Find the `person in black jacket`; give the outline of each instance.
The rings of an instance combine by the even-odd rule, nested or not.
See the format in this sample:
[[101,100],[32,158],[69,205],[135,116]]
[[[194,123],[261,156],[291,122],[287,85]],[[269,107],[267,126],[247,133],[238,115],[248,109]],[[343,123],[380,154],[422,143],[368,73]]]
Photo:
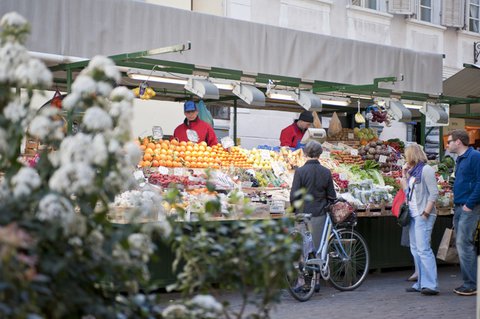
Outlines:
[[311,200],[305,200],[303,207],[303,211],[295,211],[295,213],[303,213],[312,214],[311,221],[309,227],[311,231],[315,251],[318,250],[324,225],[326,220],[326,214],[325,209],[329,202],[336,199],[336,193],[334,187],[332,176],[330,170],[322,166],[319,161],[319,157],[323,151],[321,144],[315,141],[309,141],[303,150],[307,159],[305,165],[299,168],[295,172],[290,195],[290,201],[292,206],[294,206],[294,202],[301,199],[301,188],[305,189],[306,193],[311,196]]

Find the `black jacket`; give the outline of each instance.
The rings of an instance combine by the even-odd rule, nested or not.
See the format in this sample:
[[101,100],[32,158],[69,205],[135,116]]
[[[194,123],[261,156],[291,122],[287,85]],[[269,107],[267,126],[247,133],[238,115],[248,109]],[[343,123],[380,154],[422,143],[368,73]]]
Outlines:
[[[328,200],[332,200],[336,199],[336,193],[334,188],[332,176],[330,170],[322,166],[318,160],[308,160],[305,165],[297,169],[295,172],[290,195],[290,201],[293,206],[293,201],[300,199],[295,196],[295,193],[300,189],[305,188],[308,194],[309,194],[313,197],[313,201],[305,202],[303,213],[311,214],[315,217],[320,216],[325,214],[324,208],[328,205]],[[299,213],[299,210],[294,212]]]

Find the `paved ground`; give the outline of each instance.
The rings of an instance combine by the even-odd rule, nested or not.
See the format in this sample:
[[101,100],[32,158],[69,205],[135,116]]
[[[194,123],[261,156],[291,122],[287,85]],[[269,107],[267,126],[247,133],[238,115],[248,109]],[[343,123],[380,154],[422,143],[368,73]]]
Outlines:
[[323,287],[320,293],[316,294],[307,302],[302,303],[298,302],[286,293],[283,295],[281,304],[277,306],[272,315],[273,319],[292,318],[330,318],[381,319],[386,318],[391,319],[444,318],[471,319],[475,318],[476,304],[476,297],[471,297],[458,296],[451,291],[460,285],[461,277],[458,266],[439,267],[439,274],[440,294],[436,296],[425,296],[418,293],[406,293],[404,288],[411,287],[410,283],[404,280],[411,274],[411,271],[398,271],[369,274],[363,285],[353,292],[340,292],[331,287]]
[[[411,283],[405,280],[412,272],[411,270],[391,271],[369,274],[361,287],[354,291],[348,292],[341,292],[332,287],[327,287],[323,284],[320,292],[316,294],[307,302],[298,302],[290,296],[286,290],[282,292],[281,303],[275,306],[271,314],[271,319],[285,319],[289,318],[302,319],[351,319],[442,319],[475,319],[476,303],[476,296],[459,296],[453,293],[453,289],[461,284],[460,269],[456,266],[443,266],[438,268],[439,274],[440,294],[436,296],[425,296],[419,293],[406,293],[404,288],[411,287]],[[238,295],[234,293],[222,293],[221,295],[236,309],[240,309],[240,300]],[[167,303],[175,300],[178,294],[166,294],[164,299]]]

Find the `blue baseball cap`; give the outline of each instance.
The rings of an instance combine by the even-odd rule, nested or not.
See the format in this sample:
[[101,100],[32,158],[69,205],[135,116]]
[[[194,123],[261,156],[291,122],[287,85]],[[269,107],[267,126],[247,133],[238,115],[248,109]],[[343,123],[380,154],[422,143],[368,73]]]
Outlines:
[[198,110],[197,109],[195,102],[191,101],[186,101],[184,104],[184,112],[194,111]]

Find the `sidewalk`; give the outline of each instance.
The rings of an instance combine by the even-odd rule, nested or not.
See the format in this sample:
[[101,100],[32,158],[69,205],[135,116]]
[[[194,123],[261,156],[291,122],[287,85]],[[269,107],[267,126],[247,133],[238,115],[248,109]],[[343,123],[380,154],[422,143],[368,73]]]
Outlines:
[[321,291],[313,296],[311,300],[301,303],[293,299],[286,291],[282,296],[282,301],[272,313],[272,319],[293,318],[312,319],[325,318],[386,319],[384,318],[394,319],[443,318],[474,319],[476,308],[476,296],[467,297],[454,294],[452,290],[461,284],[461,276],[459,267],[451,266],[444,266],[438,268],[439,276],[440,294],[436,296],[425,296],[418,293],[405,293],[405,288],[410,287],[411,283],[404,280],[410,275],[412,271],[397,271],[369,274],[363,285],[353,292],[341,292],[331,287],[322,287]]

